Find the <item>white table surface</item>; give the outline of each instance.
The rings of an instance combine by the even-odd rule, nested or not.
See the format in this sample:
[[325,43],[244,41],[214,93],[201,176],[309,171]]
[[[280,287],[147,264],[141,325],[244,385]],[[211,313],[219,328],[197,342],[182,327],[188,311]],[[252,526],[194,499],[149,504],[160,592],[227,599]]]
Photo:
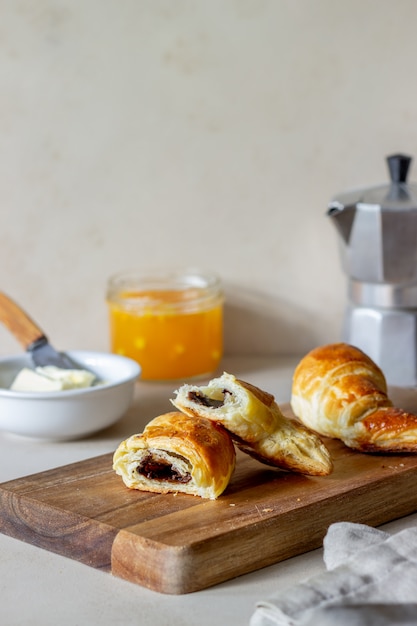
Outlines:
[[[93,624],[119,626],[212,626],[242,626],[248,623],[258,599],[268,598],[277,590],[294,584],[324,570],[321,548],[306,554],[240,577],[199,592],[178,596],[171,596],[151,591],[85,565],[0,534],[0,624],[5,626],[38,625],[78,625]],[[0,432],[0,483],[9,480],[113,451],[122,439],[141,430],[150,419],[171,409],[169,401],[176,384],[148,383],[141,381],[137,384],[134,402],[127,414],[114,426],[85,440],[56,443],[36,441]],[[274,394],[278,402],[289,401],[292,372],[298,359],[281,357],[236,358],[224,359],[223,368]],[[390,533],[417,524],[417,513],[382,526]]]

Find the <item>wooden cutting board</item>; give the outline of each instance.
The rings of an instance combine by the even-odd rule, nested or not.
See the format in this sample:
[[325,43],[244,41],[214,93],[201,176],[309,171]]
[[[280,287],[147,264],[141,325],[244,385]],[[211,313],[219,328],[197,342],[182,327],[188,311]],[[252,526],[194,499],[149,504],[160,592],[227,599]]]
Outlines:
[[182,494],[159,495],[127,489],[112,469],[112,455],[108,454],[0,484],[0,532],[102,570],[162,593],[183,594],[202,589],[319,547],[330,524],[337,521],[360,522],[375,526],[417,511],[417,456],[379,456],[362,454],[349,450],[339,441],[325,440],[334,458],[334,471],[329,477],[306,477],[274,470],[239,452],[235,474],[228,488],[216,502]]

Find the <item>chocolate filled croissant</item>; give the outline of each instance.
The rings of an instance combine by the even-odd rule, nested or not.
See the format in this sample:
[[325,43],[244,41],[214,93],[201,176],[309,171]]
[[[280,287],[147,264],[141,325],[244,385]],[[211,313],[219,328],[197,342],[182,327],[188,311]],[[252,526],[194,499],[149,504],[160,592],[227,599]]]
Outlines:
[[122,478],[128,488],[159,493],[179,492],[211,499],[216,499],[227,487],[235,466],[235,449],[230,435],[222,428],[204,418],[193,419],[179,412],[171,412],[157,417],[149,422],[142,433],[133,435],[119,445],[113,456],[113,468]]
[[272,395],[246,382],[239,380],[233,375],[225,373],[220,377],[212,380],[205,386],[183,385],[175,392],[176,397],[170,401],[179,409],[190,416],[207,418],[220,424],[230,432],[237,446],[243,451],[262,462],[279,468],[304,474],[317,475],[328,475],[332,470],[332,463],[328,450],[317,436],[297,422],[283,415]]
[[316,348],[306,355],[296,367],[293,378],[291,405],[296,416],[308,427],[325,436],[341,439],[347,446],[365,452],[417,452],[417,416],[394,407],[387,394],[387,385],[383,372],[366,354],[356,347],[343,343],[337,343]]

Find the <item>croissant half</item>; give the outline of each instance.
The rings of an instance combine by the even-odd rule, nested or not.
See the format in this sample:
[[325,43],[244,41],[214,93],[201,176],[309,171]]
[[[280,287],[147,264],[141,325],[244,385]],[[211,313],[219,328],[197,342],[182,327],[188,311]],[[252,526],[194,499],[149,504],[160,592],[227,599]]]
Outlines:
[[417,416],[394,407],[388,396],[387,385],[383,372],[366,354],[356,347],[343,343],[338,343],[318,347],[306,355],[296,367],[293,378],[291,405],[294,412],[301,422],[321,435],[341,439],[347,446],[365,452],[417,452]]
[[175,392],[176,397],[171,401],[179,410],[195,418],[203,417],[218,423],[230,432],[236,444],[241,450],[266,464],[290,471],[312,475],[328,475],[332,470],[332,463],[329,452],[318,436],[297,422],[283,415],[273,396],[249,383],[240,380],[227,372],[220,377],[212,380],[205,386],[183,385]]
[[149,422],[141,434],[133,435],[119,445],[113,456],[113,468],[122,478],[127,487],[140,490],[159,493],[180,492],[215,500],[228,485],[235,466],[235,449],[230,435],[221,427],[203,418],[193,418],[178,412],[171,412],[157,417]]

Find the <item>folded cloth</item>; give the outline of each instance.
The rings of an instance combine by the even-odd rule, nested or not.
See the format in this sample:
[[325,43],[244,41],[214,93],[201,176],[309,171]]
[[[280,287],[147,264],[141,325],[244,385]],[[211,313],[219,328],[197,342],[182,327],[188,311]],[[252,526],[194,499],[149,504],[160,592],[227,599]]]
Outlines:
[[251,619],[250,626],[323,626],[336,624],[340,626],[394,625],[417,626],[417,527],[404,530],[394,535],[360,524],[341,522],[330,526],[324,540],[324,561],[327,571],[293,587],[281,591],[268,601],[259,602]]

